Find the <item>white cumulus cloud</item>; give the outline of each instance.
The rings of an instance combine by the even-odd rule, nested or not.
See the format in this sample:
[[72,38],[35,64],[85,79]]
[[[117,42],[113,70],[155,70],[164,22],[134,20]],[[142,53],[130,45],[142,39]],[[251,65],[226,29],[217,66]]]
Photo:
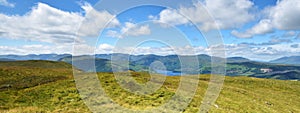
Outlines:
[[116,15],[111,14],[108,12],[104,10],[105,11],[98,11],[94,9],[91,5],[87,3],[83,3],[82,8],[85,10],[86,14],[78,32],[78,33],[80,36],[91,37],[95,37],[99,35],[99,31],[104,28],[106,28],[115,27],[120,25],[120,22],[115,18],[114,18]]
[[[90,4],[86,3],[81,6],[87,12],[86,16],[80,13],[63,11],[43,3],[39,3],[34,7],[30,11],[24,15],[10,15],[0,14],[0,38],[22,39],[27,40],[37,41],[44,42],[59,44],[68,43],[72,43],[77,35],[84,37],[88,37],[97,36],[100,29],[104,27],[109,20],[115,16],[105,11],[98,11],[94,10]],[[113,25],[118,25],[119,23],[117,19],[112,20]],[[77,38],[75,42],[83,42],[83,40]],[[81,29],[77,32],[80,26],[82,23]]]
[[246,32],[242,32],[242,33],[235,30],[232,31],[231,34],[237,37],[242,38],[250,38],[254,36],[255,35],[260,35],[273,32],[273,25],[272,25],[270,20],[266,19],[264,20],[262,20],[257,24],[250,29],[249,28]]
[[196,47],[188,46],[190,45],[185,46],[173,47],[144,47],[146,46],[140,47],[120,47],[107,44],[103,43],[105,44],[100,44],[96,50],[96,53],[100,54],[115,53],[120,53],[137,55],[146,54],[166,55],[178,54],[179,55],[187,55],[204,54],[208,54],[208,50],[204,47],[200,46]]
[[250,38],[256,35],[264,34],[272,32],[272,29],[287,30],[299,30],[300,28],[300,2],[299,0],[279,0],[276,5],[272,7],[265,9],[266,16],[267,17],[263,19],[258,23],[248,30],[244,32],[233,31],[232,34],[233,35],[239,38]]
[[[179,9],[175,10],[168,9],[161,11],[160,16],[159,14],[158,22],[161,22],[173,25],[187,24],[190,21],[186,20],[189,19],[196,24],[201,25],[201,29],[206,31],[219,28],[224,29],[237,28],[254,19],[254,15],[250,13],[252,8],[254,4],[251,1],[247,0],[237,0],[239,1],[233,0],[205,0],[202,2],[195,2],[192,7],[180,7]],[[212,20],[210,16],[212,16]],[[184,15],[185,17],[181,16]]]
[[15,7],[15,4],[13,3],[11,3],[6,0],[0,0],[0,5],[2,5],[8,7]]
[[151,34],[151,30],[149,26],[150,25],[140,25],[129,22],[127,22],[124,24],[126,25],[121,28],[120,32],[119,32],[112,30],[107,31],[106,35],[110,37],[121,38],[123,38],[127,36],[138,36],[147,35]]
[[276,6],[270,9],[269,16],[269,17],[272,21],[275,27],[279,29],[286,30],[299,30],[300,28],[300,8],[300,1],[298,0],[280,0],[282,1],[278,2]]

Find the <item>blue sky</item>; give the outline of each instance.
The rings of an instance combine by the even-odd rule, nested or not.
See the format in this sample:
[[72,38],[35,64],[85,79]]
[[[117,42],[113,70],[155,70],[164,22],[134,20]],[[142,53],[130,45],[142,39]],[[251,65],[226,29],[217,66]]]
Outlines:
[[[42,54],[55,53],[59,54],[68,53],[77,55],[82,54],[92,54],[96,53],[100,54],[111,53],[150,54],[166,55],[173,54],[181,54],[185,55],[196,54],[209,54],[223,50],[226,52],[226,57],[240,56],[255,60],[266,61],[285,56],[293,56],[300,55],[300,1],[298,0],[200,0],[176,0],[171,3],[159,0],[153,0],[134,2],[136,1],[126,1],[122,2],[114,0],[106,0],[102,1],[94,0],[62,0],[58,1],[52,0],[0,0],[0,50],[1,54]],[[219,32],[222,37],[217,37]],[[214,35],[208,36],[209,32]]]

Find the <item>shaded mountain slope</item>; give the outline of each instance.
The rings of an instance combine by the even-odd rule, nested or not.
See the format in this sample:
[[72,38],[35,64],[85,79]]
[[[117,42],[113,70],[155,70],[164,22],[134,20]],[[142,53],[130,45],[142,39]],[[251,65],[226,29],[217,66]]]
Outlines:
[[284,57],[270,61],[270,63],[283,64],[298,65],[300,65],[300,56],[292,56],[288,57]]

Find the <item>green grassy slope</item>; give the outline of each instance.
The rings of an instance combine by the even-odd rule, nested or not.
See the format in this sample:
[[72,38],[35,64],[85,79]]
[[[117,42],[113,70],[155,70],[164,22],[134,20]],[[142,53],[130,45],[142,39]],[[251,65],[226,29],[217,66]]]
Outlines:
[[[300,112],[300,82],[296,81],[291,81],[273,80],[263,79],[244,77],[226,77],[222,91],[219,96],[214,106],[211,110],[211,112],[276,112],[280,113],[285,112]],[[120,87],[116,82],[112,74],[104,73],[99,73],[99,78],[107,94],[116,102],[124,107],[132,109],[140,109],[151,108],[156,107],[164,103],[174,95],[181,77],[167,77],[165,82],[163,86],[153,94],[145,95],[137,95],[129,92]],[[185,112],[195,112],[199,110],[199,105],[200,105],[207,88],[209,80],[210,75],[200,75],[198,88],[196,94],[193,99],[189,106],[185,110]],[[141,83],[145,82],[149,79],[149,75],[140,73],[135,73],[131,74],[134,75],[135,80],[140,81]],[[174,107],[173,111],[167,111],[170,112],[175,112],[178,110]],[[105,109],[106,109],[105,104],[101,105]],[[105,103],[108,105],[111,103]],[[111,107],[107,107],[108,110]]]
[[33,86],[40,85],[46,83],[64,79],[68,79],[72,77],[72,70],[71,65],[63,62],[43,61],[16,61],[14,62],[0,62],[0,91],[2,90],[6,90],[7,88],[14,89],[19,89],[28,88]]
[[37,112],[89,112],[88,108],[86,107],[80,97],[76,88],[73,80],[61,80],[54,82],[24,89],[20,90],[13,90],[1,91],[0,93],[1,97],[0,102],[0,112],[18,112],[16,113],[22,112],[26,112],[30,113]]
[[64,62],[49,61],[39,60],[31,60],[27,61],[0,61],[0,67],[12,67],[16,66],[20,67],[37,68],[57,69],[62,68],[68,69],[72,68],[72,65],[69,64]]
[[0,62],[0,112],[26,112],[30,113],[35,112],[78,112],[80,111],[87,112],[89,111],[79,96],[78,92],[75,86],[73,78],[72,66],[70,64],[63,62],[43,61],[39,61],[26,61],[4,62]]
[[[9,82],[13,85],[0,90],[0,112],[89,112],[89,109],[85,105],[76,88],[74,80],[72,77],[72,71],[70,68],[66,68],[58,63],[54,63],[58,68],[45,68],[21,66],[0,66],[1,73],[0,74],[1,84]],[[253,78],[247,77],[226,77],[224,83],[222,90],[215,104],[212,108],[210,112],[276,112],[280,113],[285,112],[300,112],[300,81],[289,81]],[[124,107],[132,109],[137,109],[154,108],[164,103],[174,95],[181,77],[167,77],[163,86],[152,94],[141,95],[134,94],[123,89],[116,81],[112,73],[98,73],[98,77],[107,95],[116,103]],[[196,94],[189,105],[184,112],[194,112],[198,111],[202,100],[209,82],[209,75],[200,75],[198,87]],[[149,74],[142,72],[132,72],[131,75],[138,83],[146,83],[150,78]],[[106,112],[113,109],[110,102],[106,100],[101,100],[102,97],[98,97],[99,101],[96,105]],[[165,112],[177,112],[176,108]],[[83,79],[90,77],[89,75],[83,75]],[[86,86],[93,84],[92,82],[87,82]],[[130,86],[130,81],[122,81],[127,83]],[[27,79],[33,77],[29,83]],[[37,64],[45,61],[37,61]],[[28,60],[33,65],[35,64]],[[121,111],[113,111],[116,112],[123,112]]]

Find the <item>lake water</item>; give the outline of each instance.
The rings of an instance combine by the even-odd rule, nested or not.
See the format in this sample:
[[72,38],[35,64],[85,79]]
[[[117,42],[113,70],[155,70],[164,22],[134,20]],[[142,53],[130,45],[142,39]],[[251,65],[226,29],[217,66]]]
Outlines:
[[178,72],[176,72],[164,70],[155,70],[156,72],[157,73],[169,76],[180,76],[184,73]]

